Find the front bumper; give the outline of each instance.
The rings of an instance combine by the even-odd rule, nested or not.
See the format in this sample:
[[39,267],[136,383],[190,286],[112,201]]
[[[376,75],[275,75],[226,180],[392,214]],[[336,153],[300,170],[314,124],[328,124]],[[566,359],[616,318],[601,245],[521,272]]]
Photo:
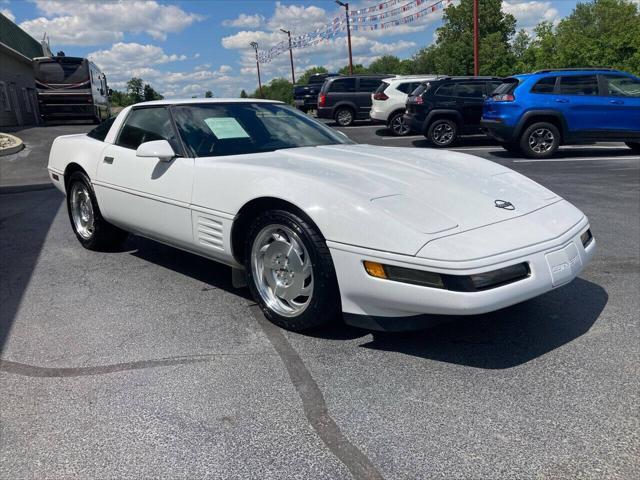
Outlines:
[[[429,259],[387,253],[350,246],[334,242],[326,242],[330,248],[338,279],[345,321],[353,325],[379,329],[383,320],[397,319],[400,326],[406,323],[407,317],[423,322],[419,315],[470,315],[486,313],[510,306],[535,297],[572,281],[590,261],[595,251],[596,242],[593,238],[585,248],[579,236],[589,228],[587,219],[583,216],[583,220],[559,237],[539,244],[534,249],[530,247],[511,251],[507,257],[501,254],[499,262],[490,258],[468,262],[435,262]],[[473,275],[498,269],[524,262],[528,263],[530,275],[522,280],[482,291],[462,292],[403,283],[372,277],[363,268],[363,260],[450,275]]]

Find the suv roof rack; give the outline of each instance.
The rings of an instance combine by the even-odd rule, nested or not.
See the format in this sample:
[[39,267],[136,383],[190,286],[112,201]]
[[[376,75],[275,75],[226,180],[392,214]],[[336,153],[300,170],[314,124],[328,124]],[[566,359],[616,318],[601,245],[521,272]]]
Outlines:
[[491,76],[475,76],[471,75],[467,76],[463,75],[455,76],[444,75],[438,77],[438,80],[476,80],[474,79],[481,80],[503,80],[503,77]]
[[612,68],[606,67],[585,67],[583,68],[567,68],[547,69],[539,70],[534,72],[535,74],[556,72],[571,71],[618,71]]

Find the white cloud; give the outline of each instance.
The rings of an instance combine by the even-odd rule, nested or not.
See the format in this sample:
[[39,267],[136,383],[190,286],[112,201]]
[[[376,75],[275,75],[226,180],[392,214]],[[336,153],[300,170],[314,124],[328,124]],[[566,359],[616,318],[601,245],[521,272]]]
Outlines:
[[229,27],[250,28],[255,28],[260,26],[265,20],[264,16],[258,14],[252,15],[241,13],[236,19],[230,20],[225,20],[221,23],[225,26]]
[[322,26],[326,24],[329,17],[327,13],[323,8],[317,7],[312,5],[307,7],[294,5],[283,5],[279,0],[276,4],[274,13],[268,22],[268,26],[275,30],[282,28],[290,30],[297,33],[298,31],[302,32],[309,31]]
[[527,30],[532,30],[536,25],[542,21],[550,21],[556,24],[560,17],[558,10],[552,6],[552,2],[548,1],[540,1],[504,0],[502,3],[502,9],[507,13],[513,14],[518,23],[518,28],[523,28]]
[[200,15],[189,13],[174,5],[163,5],[154,0],[117,1],[111,2],[47,0],[35,0],[38,9],[44,16],[23,22],[19,25],[37,39],[47,32],[53,45],[91,45],[121,41],[125,32],[138,33],[145,33],[157,40],[165,40],[168,33],[179,32],[193,23],[202,19]]
[[101,50],[90,53],[88,57],[104,70],[119,71],[126,71],[141,65],[157,65],[172,62],[186,60],[186,55],[166,54],[162,48],[154,45],[143,45],[136,43],[124,43],[120,42],[112,45],[109,50]]
[[0,13],[1,13],[10,20],[13,21],[15,21],[15,15],[9,9],[5,8],[1,9],[0,8]]

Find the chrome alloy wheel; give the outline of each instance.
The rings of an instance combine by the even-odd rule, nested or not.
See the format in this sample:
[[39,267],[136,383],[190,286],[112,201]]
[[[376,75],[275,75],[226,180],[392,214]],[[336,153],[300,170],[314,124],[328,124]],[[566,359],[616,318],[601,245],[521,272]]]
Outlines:
[[259,232],[254,241],[251,253],[251,266],[256,288],[266,305],[277,314],[287,317],[294,317],[299,315],[307,308],[311,301],[313,293],[313,269],[308,252],[299,236],[292,230],[284,225],[273,224],[265,227]]
[[536,153],[545,153],[549,151],[553,146],[555,139],[554,135],[552,131],[546,128],[539,128],[530,133],[528,140],[528,144],[532,151]]
[[344,126],[349,125],[352,121],[352,114],[349,110],[345,109],[343,109],[338,112],[337,117],[337,121],[340,125]]
[[73,222],[77,233],[84,239],[90,239],[94,233],[94,213],[91,200],[87,186],[79,182],[75,182],[72,187],[70,195],[71,211]]
[[406,135],[409,131],[409,127],[403,115],[396,115],[391,122],[390,127],[394,134],[401,136]]
[[447,123],[444,122],[437,125],[433,130],[432,136],[434,142],[440,145],[447,145],[452,140],[454,133],[453,128]]

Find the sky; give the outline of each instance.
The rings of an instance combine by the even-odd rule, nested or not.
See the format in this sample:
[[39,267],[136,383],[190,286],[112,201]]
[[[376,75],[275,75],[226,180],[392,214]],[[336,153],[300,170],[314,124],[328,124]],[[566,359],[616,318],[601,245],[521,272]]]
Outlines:
[[[39,40],[47,33],[53,53],[62,50],[68,56],[89,57],[104,71],[112,88],[124,90],[127,79],[139,76],[167,98],[202,96],[209,90],[217,97],[237,97],[242,89],[252,93],[257,86],[255,54],[248,42],[257,41],[260,49],[267,50],[287,37],[279,28],[291,30],[293,35],[302,35],[328,24],[342,11],[332,0],[295,1],[247,0],[203,0],[181,1],[147,0],[0,0],[0,11]],[[353,63],[368,64],[386,53],[406,58],[434,41],[435,31],[442,21],[442,10],[437,10],[408,23],[381,30],[352,32]],[[557,22],[572,11],[577,0],[544,1],[534,0],[503,0],[503,9],[516,17],[519,28],[530,30],[541,20]],[[294,62],[297,76],[312,66],[323,66],[333,72],[348,63],[346,35],[342,34],[318,44],[294,50]],[[260,66],[264,84],[274,77],[290,78],[289,56],[287,52]],[[381,3],[386,0],[352,0],[349,5],[352,11]],[[405,17],[425,7],[415,7],[384,21]],[[408,4],[412,0],[402,0],[397,6]]]

